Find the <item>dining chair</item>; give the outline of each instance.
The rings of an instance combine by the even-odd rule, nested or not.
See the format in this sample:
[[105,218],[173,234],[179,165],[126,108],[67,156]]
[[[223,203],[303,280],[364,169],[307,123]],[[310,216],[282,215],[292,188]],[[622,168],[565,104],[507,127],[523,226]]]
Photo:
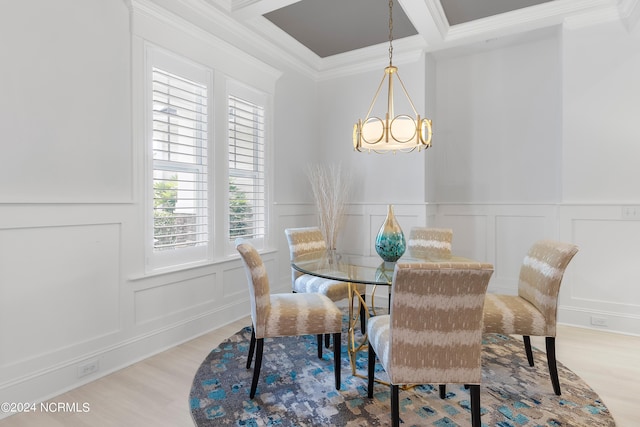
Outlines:
[[288,336],[317,335],[318,358],[322,358],[322,335],[331,333],[333,337],[333,352],[336,389],[340,390],[341,374],[341,346],[342,312],[327,296],[316,293],[291,293],[271,294],[267,272],[260,255],[251,244],[237,240],[236,249],[240,254],[244,265],[248,281],[251,306],[252,332],[246,368],[250,369],[254,352],[256,357],[250,395],[251,400],[255,396],[262,363],[264,339]]
[[438,259],[450,258],[452,253],[452,246],[453,230],[446,228],[412,227],[410,231],[407,246],[411,257],[416,258],[440,258]]
[[[327,296],[333,301],[338,301],[349,298],[349,284],[346,282],[323,278],[300,272],[292,267],[292,286],[293,292],[300,293],[319,293]],[[290,254],[290,259],[292,262],[301,257],[316,253],[323,254],[327,253],[327,245],[322,233],[318,227],[302,227],[300,228],[289,228],[285,229],[285,234],[288,242]],[[356,290],[363,298],[366,302],[366,285],[360,284],[353,284]],[[361,329],[364,334],[366,321],[364,313],[365,306],[361,304],[360,309]]]
[[[407,245],[408,253],[412,258],[423,259],[445,259],[452,257],[452,246],[453,230],[446,228],[438,228],[415,226],[410,229]],[[391,306],[391,287],[389,287],[388,303],[389,311]]]
[[517,295],[487,294],[484,309],[484,333],[493,333],[522,335],[529,365],[534,367],[534,362],[530,340],[530,336],[545,336],[545,341],[548,367],[553,388],[555,395],[562,395],[558,376],[555,349],[558,296],[563,276],[568,264],[578,251],[578,247],[572,244],[548,240],[541,240],[533,244],[524,259],[520,269]]
[[492,264],[468,262],[441,262],[407,263],[396,264],[393,279],[393,296],[390,314],[375,316],[369,319],[367,330],[369,342],[368,365],[368,397],[373,398],[375,362],[377,356],[389,379],[391,390],[391,417],[393,426],[398,427],[400,422],[399,399],[399,386],[409,384],[441,384],[441,397],[446,383],[459,383],[468,385],[471,399],[471,418],[473,427],[480,427],[481,344],[482,340],[482,315],[486,292],[493,269]]

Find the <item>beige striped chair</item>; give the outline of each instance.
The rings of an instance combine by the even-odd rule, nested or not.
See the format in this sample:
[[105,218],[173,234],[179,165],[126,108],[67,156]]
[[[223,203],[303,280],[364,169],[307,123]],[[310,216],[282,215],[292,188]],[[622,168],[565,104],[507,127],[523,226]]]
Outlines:
[[399,384],[440,384],[441,398],[446,383],[461,383],[470,387],[472,426],[480,427],[480,395],[481,367],[482,317],[486,291],[493,269],[492,264],[451,262],[426,263],[397,263],[393,278],[393,297],[390,315],[372,316],[367,325],[369,344],[368,377],[368,397],[373,397],[375,361],[376,354],[388,376],[391,386],[391,410],[392,426],[397,427],[400,421],[399,402]]
[[[300,293],[319,293],[327,296],[333,301],[339,301],[349,297],[349,292],[348,283],[319,277],[302,273],[292,267],[292,286],[293,292]],[[289,247],[291,262],[301,257],[316,253],[324,254],[327,250],[327,246],[322,233],[318,227],[304,227],[300,228],[291,228],[285,229],[285,233]],[[361,284],[356,284],[356,289],[365,299],[366,291],[366,286]],[[361,306],[361,326],[363,334],[365,326],[364,306]]]
[[262,363],[264,338],[306,335],[316,335],[318,343],[318,357],[322,359],[322,334],[332,334],[334,342],[333,352],[336,389],[340,390],[341,373],[340,366],[342,315],[341,311],[327,296],[315,293],[301,294],[288,293],[284,294],[270,294],[269,282],[265,266],[259,254],[252,245],[238,241],[235,246],[242,258],[245,268],[249,285],[251,305],[252,333],[247,364],[249,370],[255,349],[256,358],[250,394],[251,400],[255,396]]
[[[452,255],[452,247],[453,229],[440,228],[417,227],[410,228],[409,238],[407,243],[408,253],[410,257],[418,259],[425,259],[429,260],[450,258]],[[389,294],[388,301],[390,310],[391,304],[391,287],[389,287]]]
[[484,310],[484,331],[488,333],[513,334],[522,335],[529,365],[534,367],[530,336],[545,336],[547,361],[554,393],[561,396],[555,353],[555,346],[558,294],[564,273],[570,261],[578,251],[578,247],[572,244],[546,240],[542,240],[533,244],[525,258],[520,270],[518,289],[518,295],[487,294]]
[[440,258],[438,259],[450,258],[452,254],[452,246],[453,230],[444,228],[413,227],[410,231],[408,243],[407,245],[410,256],[414,258]]

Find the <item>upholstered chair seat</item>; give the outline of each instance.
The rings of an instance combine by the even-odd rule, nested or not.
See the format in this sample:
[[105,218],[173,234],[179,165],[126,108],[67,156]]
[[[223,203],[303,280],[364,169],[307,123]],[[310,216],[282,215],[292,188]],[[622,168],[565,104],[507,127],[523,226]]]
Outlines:
[[[349,298],[349,283],[323,278],[303,273],[297,270],[292,267],[292,291],[296,293],[319,293],[325,295],[333,301],[339,301]],[[285,229],[285,233],[289,247],[291,261],[304,257],[308,257],[314,254],[324,255],[327,251],[327,246],[321,231],[318,227],[303,227],[299,228],[291,228]],[[366,300],[366,285],[360,284],[351,284],[357,292]],[[363,334],[365,330],[365,306],[361,305],[360,311],[361,327]],[[324,343],[328,346],[330,340],[326,339]]]
[[293,292],[300,293],[319,293],[325,295],[333,301],[339,301],[347,297],[349,284],[345,282],[323,278],[306,274],[302,274],[295,279],[293,283]]
[[534,362],[530,339],[530,336],[545,336],[547,361],[554,393],[560,396],[561,390],[558,376],[555,349],[558,297],[563,275],[569,263],[579,249],[574,244],[545,240],[541,240],[532,245],[521,266],[518,285],[518,295],[487,294],[484,309],[484,332],[489,333],[511,334],[522,335],[529,365],[534,367]]
[[251,365],[255,350],[256,358],[250,394],[252,400],[256,392],[262,361],[264,339],[288,336],[313,335],[317,336],[318,357],[322,359],[322,338],[324,334],[333,334],[334,348],[333,352],[336,390],[340,388],[341,375],[340,366],[342,319],[342,312],[331,299],[324,295],[317,293],[296,293],[270,294],[270,288],[266,269],[259,254],[252,245],[238,241],[236,247],[244,263],[248,281],[251,305],[252,333],[247,364],[247,370]]
[[390,314],[370,317],[367,327],[369,343],[368,376],[368,397],[373,398],[376,355],[387,374],[391,385],[391,420],[394,427],[400,426],[399,385],[412,384],[440,384],[441,396],[446,383],[456,383],[468,385],[470,392],[472,426],[480,427],[480,386],[482,375],[481,366],[482,318],[486,289],[494,268],[489,264],[453,262],[431,263],[399,263],[395,267],[393,279],[393,296]]
[[[327,246],[321,231],[318,227],[303,227],[299,228],[291,228],[285,229],[285,233],[289,247],[291,261],[316,253],[323,254],[327,252]],[[349,287],[348,283],[314,276],[302,273],[292,268],[292,288],[294,292],[299,292],[303,293],[312,292],[320,293],[326,295],[333,301],[339,301],[349,297]],[[366,285],[357,284],[356,288],[363,296],[366,290]]]

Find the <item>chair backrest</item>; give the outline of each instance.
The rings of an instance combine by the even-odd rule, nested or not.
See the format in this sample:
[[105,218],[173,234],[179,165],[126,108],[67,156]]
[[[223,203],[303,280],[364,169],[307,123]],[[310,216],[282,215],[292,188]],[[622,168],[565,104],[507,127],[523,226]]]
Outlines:
[[532,304],[544,315],[546,322],[546,328],[548,336],[555,336],[556,330],[557,310],[559,290],[564,273],[570,261],[578,251],[578,247],[572,244],[548,240],[542,240],[533,244],[523,261],[520,271],[518,287],[518,295]]
[[453,229],[419,227],[413,227],[410,231],[408,243],[408,248],[410,256],[417,258],[428,258],[443,259],[451,257],[451,245],[453,234]]
[[[327,251],[327,246],[321,231],[318,227],[304,227],[302,228],[291,228],[285,229],[285,235],[286,235],[289,247],[291,261],[295,260],[302,256],[313,253],[323,253]],[[303,274],[292,268],[292,283]]]
[[393,384],[424,383],[450,383],[481,384],[481,353],[483,309],[486,292],[494,267],[487,263],[442,262],[438,263],[398,263],[394,271],[390,319],[388,368],[387,372]]
[[261,257],[254,247],[248,243],[238,243],[236,248],[240,254],[244,264],[249,287],[251,307],[251,314],[256,338],[261,338],[265,336],[266,326],[266,320],[270,306],[270,287],[267,272]]

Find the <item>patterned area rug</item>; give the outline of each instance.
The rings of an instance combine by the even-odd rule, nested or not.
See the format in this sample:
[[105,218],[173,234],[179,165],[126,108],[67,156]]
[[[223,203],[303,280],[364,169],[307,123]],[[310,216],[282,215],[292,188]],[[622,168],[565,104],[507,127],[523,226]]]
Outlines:
[[[192,416],[196,426],[390,426],[390,394],[388,386],[376,383],[373,400],[366,397],[366,380],[351,375],[346,346],[343,342],[341,391],[334,388],[332,349],[325,349],[323,359],[317,359],[315,336],[277,338],[265,341],[262,370],[254,401],[249,398],[253,369],[245,369],[251,332],[250,328],[245,328],[222,343],[209,354],[196,372],[189,398]],[[597,394],[573,372],[558,362],[562,396],[553,394],[544,352],[534,349],[535,367],[529,367],[522,342],[509,336],[488,334],[483,337],[483,380],[481,388],[482,425],[503,427],[530,426],[615,426],[614,420]],[[470,426],[470,404],[468,391],[461,385],[448,384],[446,400],[440,399],[437,385],[421,385],[409,390],[400,391],[401,422],[407,426]],[[363,350],[357,357],[358,372],[366,376],[367,352]],[[378,364],[376,376],[383,379],[385,373]]]

